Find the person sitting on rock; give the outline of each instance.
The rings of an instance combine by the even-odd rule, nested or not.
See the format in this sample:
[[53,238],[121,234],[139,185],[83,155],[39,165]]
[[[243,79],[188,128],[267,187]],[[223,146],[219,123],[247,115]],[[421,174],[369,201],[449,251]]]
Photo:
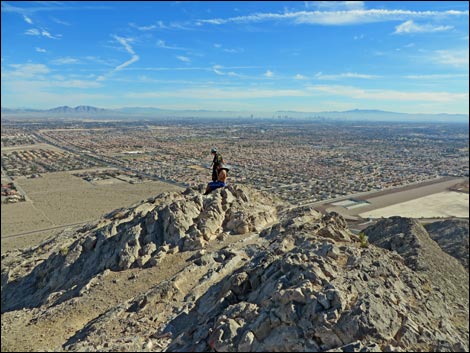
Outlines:
[[229,169],[224,164],[220,163],[217,167],[217,180],[209,183],[208,184],[205,192],[204,195],[207,195],[214,190],[226,186],[225,182],[227,178]]

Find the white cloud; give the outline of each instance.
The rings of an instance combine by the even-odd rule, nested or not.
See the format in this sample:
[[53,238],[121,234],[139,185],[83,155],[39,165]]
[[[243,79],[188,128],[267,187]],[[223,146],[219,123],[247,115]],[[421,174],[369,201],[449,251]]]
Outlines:
[[274,76],[272,75],[274,75],[272,71],[268,70],[267,70],[264,75],[264,76],[270,78]]
[[39,30],[35,28],[25,31],[26,36],[27,35],[40,36],[43,36],[52,39],[59,39],[62,35],[59,34],[54,36],[51,33],[44,29]]
[[214,65],[213,67],[213,71],[218,75],[224,75],[226,74],[219,69],[222,69],[222,66],[218,65]]
[[300,96],[307,96],[312,95],[308,92],[300,90],[279,89],[281,90],[267,89],[242,89],[238,90],[228,89],[216,89],[218,88],[210,89],[203,88],[199,89],[187,89],[171,91],[167,91],[134,93],[129,93],[127,97],[136,98],[155,98],[178,97],[182,97],[198,99],[247,99],[279,97]]
[[64,81],[60,81],[50,82],[50,86],[54,87],[75,88],[96,88],[101,86],[101,84],[95,81],[77,80],[66,80]]
[[378,89],[370,89],[368,90],[355,87],[336,85],[316,85],[314,86],[310,86],[308,89],[315,92],[321,92],[333,95],[338,95],[356,99],[368,99],[386,101],[411,101],[434,102],[468,102],[469,94],[465,93],[435,92],[411,92],[390,90]]
[[382,76],[375,75],[363,74],[347,72],[348,73],[334,74],[326,75],[321,72],[317,72],[319,73],[315,74],[315,78],[319,80],[337,80],[347,78],[373,79],[379,78]]
[[176,56],[177,59],[183,62],[189,63],[190,61],[191,63],[191,59],[187,57],[183,56]]
[[113,65],[112,61],[114,60],[105,60],[99,57],[93,56],[87,56],[83,58],[94,63],[103,65],[108,66],[115,66],[115,62]]
[[212,67],[212,71],[218,75],[222,76],[227,75],[227,76],[245,78],[249,78],[249,76],[244,75],[237,73],[233,71],[226,72],[225,70],[236,69],[248,69],[257,68],[259,67],[244,66],[228,67],[224,67],[220,65],[215,65]]
[[173,23],[170,23],[169,27],[167,27],[168,29],[183,30],[192,30],[192,28],[186,26],[179,23],[171,22]]
[[[123,46],[125,51],[131,54],[131,58],[123,63],[117,66],[113,69],[107,73],[99,76],[96,79],[97,82],[101,82],[106,80],[109,77],[115,72],[119,71],[127,67],[140,59],[138,55],[135,52],[131,44],[134,40],[133,38],[126,38],[120,37],[116,35],[113,35],[113,38]],[[92,56],[89,56],[85,59],[106,64],[103,60]]]
[[158,21],[154,24],[146,26],[140,26],[134,23],[129,23],[129,27],[130,26],[140,31],[150,31],[158,29],[171,30],[188,30],[190,29],[179,23],[171,23],[167,25],[162,21]]
[[157,46],[159,47],[166,48],[166,46],[165,41],[161,40],[158,40],[157,42]]
[[413,20],[409,20],[395,27],[395,34],[421,33],[429,33],[446,31],[455,28],[452,26],[435,26],[428,24],[422,24],[422,25],[414,23]]
[[8,77],[31,78],[50,73],[50,69],[46,65],[42,64],[33,64],[30,63],[26,64],[9,64],[15,70],[2,72],[2,78]]
[[240,53],[244,52],[244,49],[240,48],[224,48],[223,51],[229,53]]
[[26,23],[27,22],[29,24],[33,24],[33,21],[28,16],[24,15],[23,16],[23,17]]
[[304,3],[306,8],[312,8],[332,10],[356,10],[364,8],[364,1],[305,1]]
[[114,69],[114,71],[118,71],[126,67],[139,60],[139,57],[135,52],[130,44],[133,40],[132,38],[126,38],[120,37],[115,35],[114,37],[120,44],[124,46],[124,48],[128,53],[132,55],[131,59],[118,66]]
[[184,50],[182,51],[188,50],[188,49],[181,47],[174,46],[168,45],[167,45],[165,41],[161,40],[158,40],[157,42],[157,46],[161,48],[175,50]]
[[28,63],[26,64],[12,64],[8,65],[14,70],[6,70],[2,72],[2,87],[4,84],[13,89],[21,87],[28,86],[27,91],[36,91],[47,90],[53,87],[68,88],[93,88],[98,87],[101,85],[95,81],[84,80],[80,79],[68,79],[62,75],[48,75],[52,72],[45,64],[34,64]]
[[125,50],[131,54],[135,55],[135,53],[133,49],[129,43],[133,42],[133,39],[131,38],[125,38],[114,35],[114,37],[120,44],[124,46]]
[[419,80],[445,80],[457,78],[464,78],[468,79],[469,77],[468,73],[466,74],[439,74],[419,75],[409,75],[403,76],[408,79]]
[[69,57],[61,57],[63,58],[58,58],[51,61],[52,64],[57,65],[61,65],[76,64],[80,62],[80,60],[75,58]]
[[306,77],[300,74],[296,74],[294,78],[297,80],[304,80],[308,77]]
[[35,48],[37,52],[44,53],[48,52],[46,51],[48,50],[38,47]]
[[58,19],[54,17],[51,17],[52,20],[56,23],[67,26],[71,26],[71,24],[62,20]]
[[225,52],[233,54],[234,53],[240,53],[244,52],[244,49],[242,48],[221,48],[223,47],[222,44],[216,43],[214,45],[215,48],[221,49]]
[[40,36],[41,34],[38,29],[29,29],[24,33],[27,35]]
[[[49,92],[49,86],[44,82],[40,82],[36,86],[36,82],[26,81],[16,82],[9,86],[8,92],[2,92],[2,100],[8,101],[13,106],[26,106],[42,109],[50,109],[51,107],[65,105],[73,106],[82,105],[85,103],[95,106],[99,106],[103,104],[103,101],[114,100],[115,96],[109,96],[95,92],[87,93],[82,93],[75,91],[77,90],[67,92],[65,89],[56,89],[57,92]],[[27,96],[28,98],[27,103],[22,97]]]
[[130,26],[137,29],[141,31],[150,31],[158,28],[162,28],[163,27],[155,25],[143,26],[139,26],[133,23],[129,23]]
[[169,27],[165,25],[163,21],[157,21],[157,25],[158,25],[160,29],[169,29]]
[[126,67],[139,60],[139,56],[135,55],[131,57],[132,58],[120,65],[115,68],[115,71],[118,71]]
[[469,64],[469,53],[468,49],[464,50],[440,50],[436,51],[433,60],[438,63],[457,67],[468,68]]
[[226,18],[218,18],[197,20],[195,24],[200,26],[205,24],[220,25],[234,23],[253,23],[267,21],[284,21],[296,24],[339,25],[345,25],[380,22],[406,20],[410,18],[425,18],[438,19],[460,16],[468,16],[470,12],[466,11],[449,10],[447,11],[422,11],[400,10],[374,9],[364,10],[366,9],[352,9],[354,10],[316,11],[304,11],[277,13],[257,13],[249,15]]
[[214,68],[223,74],[226,74],[220,71],[222,69],[226,70],[241,69],[260,69],[260,66],[229,66],[227,67],[219,65],[215,65],[211,67],[196,67],[192,66],[178,67],[148,67],[130,68],[127,70],[150,71],[203,71],[214,72]]
[[[40,4],[41,6],[15,7],[5,2],[1,2],[1,9],[2,13],[7,12],[17,13],[23,15],[27,15],[38,12],[51,11],[83,11],[84,9],[93,10],[108,10],[112,8],[109,6],[100,6],[102,5],[94,6],[66,6],[64,5],[70,2],[56,1],[31,1],[31,3]],[[12,2],[15,3],[15,1]]]
[[42,31],[41,29],[41,35],[52,39],[58,39],[58,37],[55,37],[48,32],[48,31],[43,29]]

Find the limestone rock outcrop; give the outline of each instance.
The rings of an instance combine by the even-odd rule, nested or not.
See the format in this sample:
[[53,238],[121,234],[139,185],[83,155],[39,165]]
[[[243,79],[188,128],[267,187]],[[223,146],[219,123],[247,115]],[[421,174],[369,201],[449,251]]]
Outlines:
[[435,222],[425,225],[427,231],[433,240],[436,241],[445,252],[459,260],[468,271],[469,267],[469,219],[465,220],[448,220]]
[[[468,348],[468,327],[462,314],[457,318],[447,314],[455,297],[447,291],[434,292],[430,279],[403,265],[407,261],[394,252],[386,252],[374,246],[364,249],[348,239],[355,237],[345,228],[344,221],[339,215],[320,216],[313,211],[290,216],[286,222],[277,224],[263,233],[271,241],[269,247],[252,259],[250,263],[241,268],[199,299],[193,310],[186,315],[193,324],[191,329],[185,328],[175,332],[175,336],[183,335],[168,347],[168,351],[187,351],[195,348],[204,351],[394,351],[436,351],[448,349],[460,351]],[[459,287],[465,288],[465,281]],[[459,307],[453,307],[455,313]]]
[[[27,307],[31,308],[46,303],[50,293],[62,293],[54,298],[57,302],[68,299],[78,294],[94,276],[106,270],[119,271],[134,267],[155,266],[168,250],[183,251],[201,249],[210,241],[223,233],[235,235],[256,231],[276,219],[276,205],[269,197],[241,186],[219,189],[206,196],[202,195],[201,188],[189,188],[182,193],[170,192],[137,204],[127,209],[118,209],[106,215],[99,221],[72,231],[67,231],[56,240],[47,242],[33,249],[28,250],[11,259],[2,258],[2,312]],[[41,254],[45,261],[29,260],[30,253]]]
[[[36,248],[5,255],[2,260],[2,339],[8,336],[8,325],[19,318],[28,317],[29,325],[47,322],[49,329],[54,317],[78,316],[73,309],[83,302],[99,306],[100,296],[94,301],[87,301],[97,283],[114,290],[130,285],[146,289],[98,312],[75,320],[86,322],[70,332],[59,344],[46,348],[57,351],[317,351],[344,352],[417,351],[468,351],[468,272],[456,259],[444,252],[417,221],[400,217],[382,220],[365,230],[370,242],[369,247],[363,247],[360,238],[349,230],[344,219],[336,213],[321,214],[312,208],[281,205],[267,195],[246,187],[234,186],[218,190],[207,196],[201,195],[201,189],[193,188],[180,193],[167,193],[125,209],[114,211],[98,221],[76,230],[70,230]],[[151,282],[170,267],[179,265],[179,269],[162,280]],[[124,284],[118,278],[117,273],[132,273]],[[114,278],[111,286],[106,286],[107,277]]]

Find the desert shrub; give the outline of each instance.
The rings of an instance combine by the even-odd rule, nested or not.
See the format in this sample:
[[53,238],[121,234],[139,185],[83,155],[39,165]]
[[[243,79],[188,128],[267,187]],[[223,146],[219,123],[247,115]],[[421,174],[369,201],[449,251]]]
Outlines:
[[369,246],[368,237],[362,232],[359,233],[360,247],[363,248],[367,248]]

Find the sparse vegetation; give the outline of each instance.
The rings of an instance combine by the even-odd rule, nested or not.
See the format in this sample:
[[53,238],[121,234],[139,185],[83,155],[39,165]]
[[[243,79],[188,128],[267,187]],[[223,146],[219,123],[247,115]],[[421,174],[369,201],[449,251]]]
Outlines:
[[358,234],[360,242],[360,247],[363,248],[368,248],[369,245],[368,238],[365,234],[366,233],[361,232]]

